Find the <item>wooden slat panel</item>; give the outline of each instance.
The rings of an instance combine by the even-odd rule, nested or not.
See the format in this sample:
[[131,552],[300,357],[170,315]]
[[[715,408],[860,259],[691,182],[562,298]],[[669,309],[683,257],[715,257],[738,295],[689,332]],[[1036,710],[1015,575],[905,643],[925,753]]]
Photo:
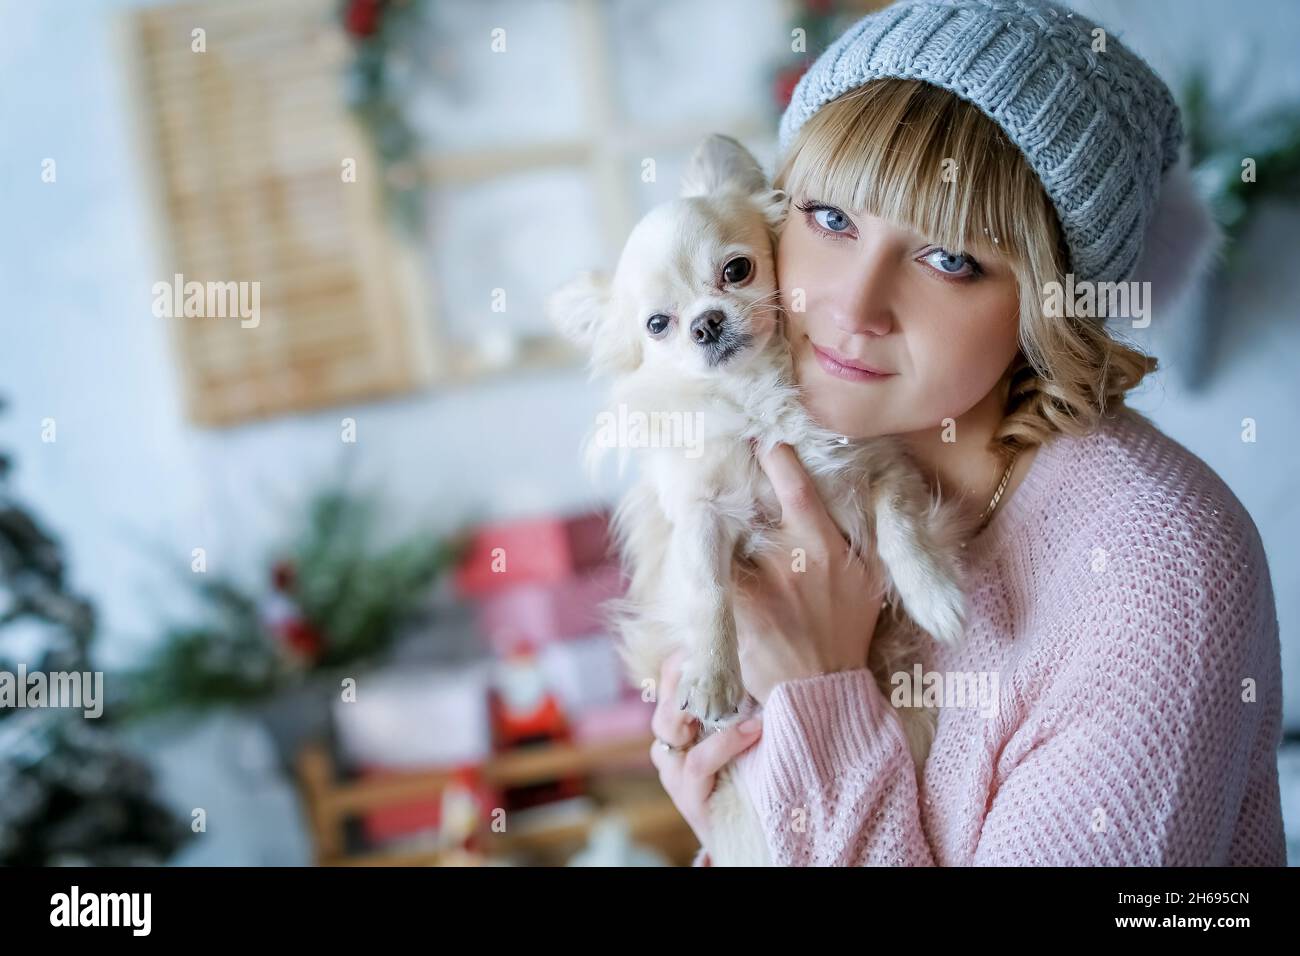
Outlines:
[[[427,342],[401,291],[406,285],[400,248],[385,224],[373,178],[378,166],[343,105],[342,86],[347,45],[336,24],[334,0],[226,0],[155,7],[132,14],[131,31],[150,155],[157,166],[156,185],[167,247],[162,282],[180,272],[186,282],[259,282],[260,323],[254,328],[241,328],[240,317],[170,317],[184,368],[189,416],[203,424],[228,424],[252,417],[326,406],[410,389],[428,380]],[[359,183],[341,181],[344,157],[358,161]],[[206,53],[191,52],[191,30],[206,29]]]

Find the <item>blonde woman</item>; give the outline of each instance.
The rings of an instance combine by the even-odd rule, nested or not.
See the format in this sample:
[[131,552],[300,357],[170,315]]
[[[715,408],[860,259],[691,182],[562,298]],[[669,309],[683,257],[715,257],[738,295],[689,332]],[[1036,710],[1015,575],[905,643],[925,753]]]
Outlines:
[[[782,535],[806,556],[806,571],[778,561],[737,576],[742,666],[747,689],[763,706],[755,727],[733,727],[690,747],[695,728],[682,712],[663,702],[653,715],[659,776],[703,844],[695,864],[709,865],[706,802],[719,768],[734,756],[777,865],[1286,865],[1276,761],[1281,719],[1280,649],[1274,597],[1258,531],[1238,500],[1206,464],[1123,403],[1156,362],[1120,340],[1133,314],[1099,315],[1080,292],[1106,282],[1149,282],[1158,306],[1207,263],[1216,236],[1178,161],[1183,129],[1166,86],[1112,36],[1097,50],[1097,25],[1043,2],[917,0],[865,17],[826,51],[802,79],[782,120],[778,181],[793,203],[778,240],[778,275],[804,400],[823,424],[850,436],[901,435],[937,491],[964,502],[980,520],[964,551],[970,610],[964,643],[954,651],[931,647],[909,672],[895,676],[897,701],[881,693],[864,664],[882,604],[874,568],[842,560],[847,548],[788,445],[762,461],[783,502]],[[892,707],[920,703],[939,708],[936,736],[924,766],[915,768]],[[675,700],[676,658],[663,672],[659,701]],[[1139,283],[1127,309],[1151,308]]]

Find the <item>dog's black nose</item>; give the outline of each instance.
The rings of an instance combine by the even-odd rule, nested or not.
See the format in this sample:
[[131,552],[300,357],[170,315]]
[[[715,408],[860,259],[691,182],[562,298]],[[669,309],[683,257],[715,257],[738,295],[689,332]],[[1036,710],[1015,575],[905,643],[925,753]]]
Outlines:
[[720,337],[726,316],[721,310],[714,309],[705,312],[695,318],[690,324],[690,333],[696,342],[703,345],[715,343]]

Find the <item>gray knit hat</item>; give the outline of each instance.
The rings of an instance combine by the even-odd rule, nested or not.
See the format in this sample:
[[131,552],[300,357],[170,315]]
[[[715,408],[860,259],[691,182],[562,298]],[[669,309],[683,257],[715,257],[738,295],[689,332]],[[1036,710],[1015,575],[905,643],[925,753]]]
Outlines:
[[783,155],[801,126],[823,105],[870,80],[884,77],[911,78],[939,86],[974,104],[998,124],[1027,158],[1057,210],[1071,257],[1070,269],[1079,281],[1124,281],[1134,273],[1157,202],[1163,174],[1178,160],[1183,134],[1179,111],[1167,87],[1144,61],[1107,33],[1104,52],[1094,52],[1097,24],[1045,0],[903,0],[862,18],[825,50],[800,80],[780,123],[779,143]]

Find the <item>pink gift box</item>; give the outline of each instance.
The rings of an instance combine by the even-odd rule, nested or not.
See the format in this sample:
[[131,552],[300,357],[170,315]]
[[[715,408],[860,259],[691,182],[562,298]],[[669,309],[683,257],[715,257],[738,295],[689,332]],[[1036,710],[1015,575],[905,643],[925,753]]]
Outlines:
[[495,653],[503,657],[521,640],[537,647],[556,641],[609,631],[608,615],[601,607],[602,603],[625,592],[626,584],[619,566],[613,562],[570,576],[559,582],[522,584],[480,600],[477,610],[477,621],[480,632]]
[[654,768],[648,752],[652,734],[650,724],[655,704],[644,702],[637,696],[624,698],[610,705],[591,709],[574,717],[570,722],[575,743],[588,743],[644,737],[647,746],[644,752],[608,764],[609,768],[640,770]]
[[633,737],[644,734],[648,740],[651,733],[651,721],[655,704],[641,700],[640,695],[623,697],[612,703],[599,707],[589,708],[571,719],[571,726],[575,741],[588,742]]
[[463,597],[470,599],[491,596],[524,584],[556,584],[586,570],[608,562],[612,557],[608,531],[608,512],[603,510],[570,517],[550,517],[484,524],[476,529],[454,575],[456,591]]
[[603,633],[558,641],[543,646],[537,658],[548,685],[557,695],[565,713],[570,716],[590,709],[609,705],[618,701],[628,688],[624,667],[617,653],[614,638]]

